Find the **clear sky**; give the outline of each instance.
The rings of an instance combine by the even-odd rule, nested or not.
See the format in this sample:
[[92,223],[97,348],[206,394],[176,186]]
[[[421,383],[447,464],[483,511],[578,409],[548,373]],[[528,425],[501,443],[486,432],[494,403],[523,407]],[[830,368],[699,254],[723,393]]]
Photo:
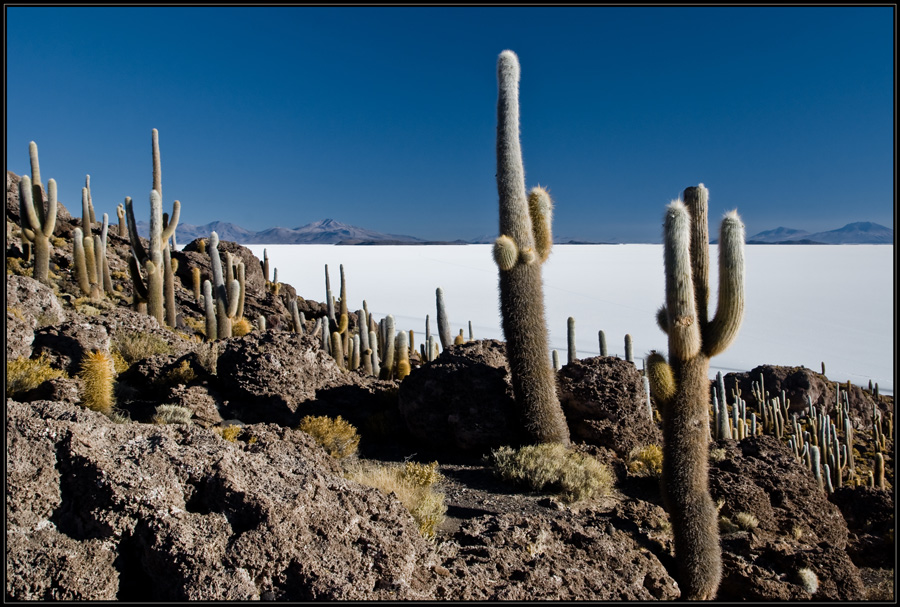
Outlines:
[[855,220],[894,226],[894,7],[22,7],[6,7],[6,168],[20,174],[29,174],[28,142],[38,143],[43,179],[56,178],[61,200],[79,215],[84,174],[90,174],[94,207],[114,217],[115,206],[131,195],[138,219],[149,220],[151,128],[159,129],[165,211],[179,198],[183,222],[198,225],[221,219],[255,231],[277,226],[293,228],[327,217],[376,231],[447,240],[496,234],[498,222],[495,148],[498,53],[511,48],[521,57],[520,95],[522,144],[527,184],[548,186],[557,204],[553,232],[560,238],[659,242],[664,206],[686,187],[702,182],[710,189],[711,233],[723,212],[737,207],[750,235],[780,226],[816,231],[835,229]]

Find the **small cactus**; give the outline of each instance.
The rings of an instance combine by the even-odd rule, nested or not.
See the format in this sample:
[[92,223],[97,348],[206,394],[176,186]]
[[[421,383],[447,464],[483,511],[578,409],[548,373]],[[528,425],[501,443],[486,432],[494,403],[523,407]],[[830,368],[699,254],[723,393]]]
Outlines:
[[81,394],[82,404],[87,408],[104,413],[110,412],[114,405],[113,384],[115,373],[113,359],[109,353],[101,350],[96,350],[85,354],[81,362],[80,376],[83,382],[83,386]]
[[567,363],[569,364],[574,362],[577,358],[575,339],[575,320],[573,317],[569,317],[567,321],[567,338],[568,352]]

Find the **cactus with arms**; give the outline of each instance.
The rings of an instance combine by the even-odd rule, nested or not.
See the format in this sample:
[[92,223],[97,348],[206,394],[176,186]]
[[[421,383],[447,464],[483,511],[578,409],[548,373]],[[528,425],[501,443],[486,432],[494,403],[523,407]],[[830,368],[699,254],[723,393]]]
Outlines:
[[556,391],[555,375],[551,366],[543,299],[541,266],[549,255],[552,244],[551,220],[552,202],[545,189],[535,187],[526,198],[524,173],[519,136],[518,86],[520,73],[518,56],[507,49],[498,57],[498,82],[497,181],[499,198],[500,234],[494,246],[494,257],[499,269],[499,288],[503,328],[515,397],[521,409],[526,430],[536,443],[569,443],[569,431]]
[[[664,407],[663,491],[672,523],[683,596],[690,599],[714,599],[721,577],[721,553],[715,507],[708,490],[709,377],[709,358],[722,352],[734,341],[742,321],[744,304],[744,227],[736,212],[727,213],[721,225],[719,247],[719,294],[716,315],[708,319],[708,270],[709,264],[707,216],[708,190],[701,184],[684,190],[684,202],[674,201],[667,207],[664,231],[666,302],[657,315],[660,328],[668,334],[669,363],[660,356],[647,368],[654,396]],[[666,376],[667,382],[653,381]]]
[[55,180],[48,180],[48,206],[45,211],[43,200],[43,190],[41,182],[37,144],[32,141],[29,146],[32,177],[23,176],[20,181],[20,222],[22,229],[23,245],[26,250],[26,259],[30,258],[30,250],[34,249],[33,274],[34,279],[49,285],[49,262],[52,238],[57,216],[57,186]]

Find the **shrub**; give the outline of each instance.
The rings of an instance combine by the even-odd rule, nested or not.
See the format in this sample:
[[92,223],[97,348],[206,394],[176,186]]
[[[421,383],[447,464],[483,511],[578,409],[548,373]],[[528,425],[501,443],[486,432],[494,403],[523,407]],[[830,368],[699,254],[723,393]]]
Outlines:
[[759,522],[757,518],[753,514],[746,512],[740,512],[735,515],[735,522],[740,529],[747,531],[753,531],[758,526]]
[[240,434],[241,430],[240,426],[234,425],[230,425],[228,426],[218,426],[214,428],[213,427],[214,431],[227,441],[231,442],[235,442],[238,435]]
[[364,485],[375,488],[389,495],[393,493],[408,510],[418,525],[421,534],[428,539],[434,539],[437,529],[443,521],[447,510],[443,493],[434,491],[433,484],[441,478],[436,470],[437,462],[427,465],[407,462],[404,467],[371,463],[358,464],[347,473],[347,478]]
[[313,437],[317,443],[324,447],[332,457],[343,458],[355,454],[360,438],[355,427],[344,420],[339,415],[335,420],[325,416],[305,416],[297,428]]
[[130,332],[118,334],[113,340],[112,345],[112,349],[118,352],[129,365],[154,355],[163,354],[170,354],[172,350],[171,346],[164,340],[154,335],[146,333]]
[[570,450],[558,443],[547,443],[536,445],[529,445],[516,450],[509,447],[502,447],[491,452],[496,474],[507,481],[526,486],[534,490],[557,493],[565,502],[572,503],[595,496],[605,495],[609,493],[613,484],[613,477],[609,469],[593,457]]
[[43,353],[38,359],[32,359],[21,357],[7,362],[6,394],[7,398],[15,398],[21,394],[38,387],[47,380],[69,376],[63,371],[52,367],[48,358]]
[[662,451],[659,445],[653,444],[642,447],[635,447],[629,455],[627,464],[628,472],[633,475],[643,477],[660,477],[662,473]]
[[157,407],[152,421],[157,424],[190,424],[194,412],[188,407],[171,404],[164,404]]
[[180,365],[169,370],[163,378],[161,382],[164,385],[171,386],[183,384],[187,384],[196,379],[196,375],[187,359],[181,361]]
[[26,265],[20,258],[6,257],[6,273],[22,276],[32,277],[33,273],[33,269],[30,265]]
[[113,384],[115,373],[113,359],[109,353],[98,350],[84,354],[81,364],[80,376],[83,380],[81,397],[83,406],[99,412],[108,413],[114,405]]
[[234,322],[232,326],[232,337],[240,337],[248,334],[252,331],[253,327],[251,323],[245,318],[241,318]]
[[197,357],[198,363],[211,375],[215,375],[218,356],[218,342],[207,342],[197,346],[194,351]]

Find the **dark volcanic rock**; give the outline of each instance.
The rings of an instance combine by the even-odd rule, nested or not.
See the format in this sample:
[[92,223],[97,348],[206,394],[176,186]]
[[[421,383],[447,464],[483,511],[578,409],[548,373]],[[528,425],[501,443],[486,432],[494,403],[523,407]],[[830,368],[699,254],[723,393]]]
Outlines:
[[399,394],[399,408],[409,432],[418,440],[435,447],[450,447],[464,451],[485,451],[491,448],[519,443],[523,438],[521,422],[513,397],[505,351],[505,344],[496,340],[482,340],[449,347],[438,358],[414,370],[401,382]]
[[721,503],[720,515],[735,523],[739,513],[750,513],[758,519],[758,527],[752,531],[736,531],[722,535],[724,571],[717,600],[792,600],[810,597],[792,580],[799,568],[806,567],[821,573],[819,590],[814,598],[825,600],[860,600],[864,595],[859,573],[845,552],[848,540],[847,525],[841,513],[819,488],[811,472],[799,463],[787,446],[772,436],[764,435],[739,441],[721,440],[714,447],[725,450],[723,459],[710,465],[710,489],[713,500]]
[[7,597],[16,600],[125,600],[129,601],[256,600],[263,598],[291,601],[429,598],[411,588],[412,575],[424,567],[429,545],[422,539],[411,516],[396,499],[344,479],[334,461],[304,433],[269,425],[248,426],[235,442],[227,442],[211,430],[181,425],[158,426],[115,424],[98,413],[44,400],[26,405],[9,400],[7,414]]
[[577,360],[564,366],[558,374],[560,400],[573,438],[614,450],[624,460],[634,447],[652,444],[662,445],[662,435],[656,424],[652,422],[643,388],[641,375],[633,363],[613,357],[596,357]]
[[340,369],[332,357],[320,349],[318,340],[312,336],[289,333],[267,332],[263,334],[253,333],[243,337],[224,340],[220,345],[220,353],[217,364],[217,375],[223,391],[229,395],[229,407],[235,417],[245,422],[264,421],[288,425],[295,425],[305,413],[297,410],[302,402],[315,400],[317,391],[353,383],[352,375]]

